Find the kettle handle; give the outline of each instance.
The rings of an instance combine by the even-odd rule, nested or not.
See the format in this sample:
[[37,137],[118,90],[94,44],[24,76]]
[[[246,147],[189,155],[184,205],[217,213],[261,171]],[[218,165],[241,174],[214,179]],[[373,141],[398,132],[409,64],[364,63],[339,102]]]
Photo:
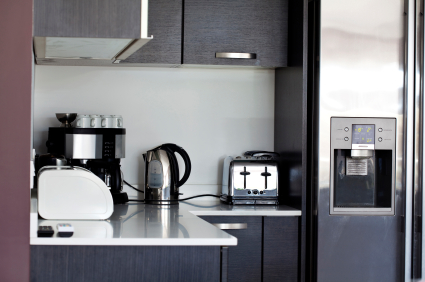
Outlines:
[[[163,149],[168,149],[169,152],[173,154],[176,152],[183,158],[185,166],[185,171],[183,176],[182,179],[177,182],[176,185],[178,187],[182,186],[188,179],[191,172],[191,162],[189,157],[186,151],[181,147],[175,144],[169,143],[161,145],[162,150]],[[179,176],[180,175],[177,175],[177,180]],[[177,166],[177,161],[176,164]],[[178,168],[177,171],[178,173]]]

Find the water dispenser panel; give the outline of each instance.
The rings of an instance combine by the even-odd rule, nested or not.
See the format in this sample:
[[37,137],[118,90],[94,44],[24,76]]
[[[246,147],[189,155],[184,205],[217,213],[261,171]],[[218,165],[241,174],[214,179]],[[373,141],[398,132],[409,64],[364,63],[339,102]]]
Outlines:
[[330,215],[394,215],[395,179],[396,118],[363,118],[341,117],[331,117],[331,163],[330,194]]

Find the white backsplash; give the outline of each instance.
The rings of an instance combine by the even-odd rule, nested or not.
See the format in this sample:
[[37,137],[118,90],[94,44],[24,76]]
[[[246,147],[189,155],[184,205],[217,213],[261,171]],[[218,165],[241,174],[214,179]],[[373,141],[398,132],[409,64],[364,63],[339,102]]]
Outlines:
[[[59,112],[73,112],[81,114],[122,114],[127,132],[126,141],[126,158],[121,161],[125,178],[129,183],[143,185],[144,166],[142,154],[147,150],[164,143],[175,143],[187,150],[192,162],[192,172],[186,184],[215,186],[221,184],[222,166],[223,159],[228,155],[236,155],[248,150],[274,150],[274,70],[264,69],[215,69],[181,68],[84,67],[35,66],[34,118],[34,147],[38,153],[45,153],[48,127],[61,125],[54,116]],[[185,170],[181,161],[181,173]]]

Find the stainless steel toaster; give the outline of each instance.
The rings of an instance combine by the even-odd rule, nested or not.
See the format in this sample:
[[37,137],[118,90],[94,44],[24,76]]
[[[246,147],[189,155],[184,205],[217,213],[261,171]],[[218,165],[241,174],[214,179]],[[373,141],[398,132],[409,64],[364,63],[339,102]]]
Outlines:
[[279,155],[273,152],[257,151],[247,151],[243,156],[239,156],[234,158],[230,156],[225,158],[223,168],[222,193],[220,200],[229,204],[235,204],[260,205],[267,204],[278,205],[278,163],[277,159]]

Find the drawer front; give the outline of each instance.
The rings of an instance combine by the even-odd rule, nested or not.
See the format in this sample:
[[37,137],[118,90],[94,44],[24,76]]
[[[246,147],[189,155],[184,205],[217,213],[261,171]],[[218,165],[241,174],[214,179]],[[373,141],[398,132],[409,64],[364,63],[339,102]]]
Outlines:
[[253,281],[261,281],[261,262],[262,240],[262,217],[229,216],[202,216],[201,218],[212,224],[219,224],[223,227],[232,229],[221,229],[224,231],[238,239],[238,245],[236,246],[229,247],[228,266],[228,282],[237,282],[242,281],[246,282]]
[[184,13],[184,31],[183,64],[231,65],[237,65],[271,67],[283,67],[287,65],[288,0],[222,0],[218,1],[200,0],[185,0]]

